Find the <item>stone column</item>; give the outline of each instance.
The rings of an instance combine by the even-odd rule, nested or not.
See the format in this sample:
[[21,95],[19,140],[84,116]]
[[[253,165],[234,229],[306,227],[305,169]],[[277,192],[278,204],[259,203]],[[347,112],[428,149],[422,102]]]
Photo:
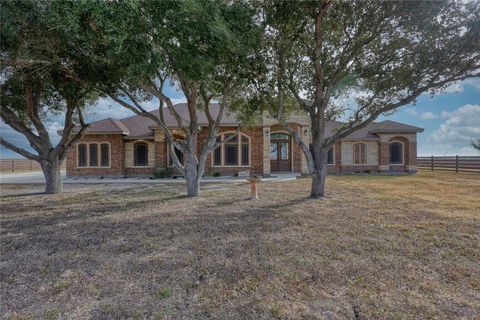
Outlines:
[[263,175],[267,176],[270,175],[270,138],[271,128],[269,127],[263,127]]
[[[305,126],[306,127],[299,126],[298,129],[297,134],[301,137],[301,141],[307,145],[308,147],[310,144],[310,131],[309,127]],[[309,174],[306,157],[300,147],[299,149],[301,162],[301,166],[300,170],[302,174]],[[293,140],[292,143],[294,143]]]
[[157,129],[154,133],[155,155],[155,166],[162,167],[166,167],[167,165],[166,143],[165,139],[164,134],[161,130]]
[[416,173],[417,171],[417,164],[416,166],[417,160],[417,147],[416,136],[414,137],[410,137],[409,139],[408,146],[409,150],[408,155],[408,159],[406,159],[406,170],[411,173]]

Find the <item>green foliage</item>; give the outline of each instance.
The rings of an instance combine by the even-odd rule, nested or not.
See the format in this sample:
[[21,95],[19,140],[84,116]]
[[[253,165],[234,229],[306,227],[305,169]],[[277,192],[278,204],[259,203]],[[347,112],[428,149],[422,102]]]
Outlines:
[[220,177],[221,175],[221,173],[219,172],[214,172],[213,175],[213,177]]
[[[361,0],[353,2],[343,1],[307,1],[295,2],[270,0],[260,3],[261,10],[265,13],[263,41],[263,48],[258,57],[257,69],[260,75],[254,94],[271,98],[281,93],[286,96],[301,92],[303,98],[312,103],[312,108],[306,111],[312,114],[321,109],[330,118],[343,114],[355,121],[361,121],[388,111],[389,106],[398,102],[398,106],[412,102],[422,92],[437,92],[456,79],[475,74],[480,66],[480,3],[476,1],[463,2],[443,1],[426,1],[414,2]],[[321,10],[325,10],[317,22],[319,31],[315,39],[316,20]],[[278,79],[284,79],[282,88]],[[338,100],[344,101],[339,106]],[[363,112],[356,112],[361,107]]]
[[476,142],[474,141],[471,142],[471,143],[474,148],[474,149],[479,150],[480,150],[480,140],[479,138]]
[[170,297],[171,297],[172,293],[172,289],[170,288],[161,288],[163,289],[159,289],[156,294],[156,298],[160,300],[166,299]]
[[75,38],[66,36],[69,25],[63,24],[61,20],[55,18],[68,11],[69,1],[1,1],[0,6],[1,32],[2,38],[1,47],[2,57],[1,76],[5,79],[2,85],[2,105],[12,110],[27,123],[30,121],[25,117],[25,89],[27,84],[32,86],[33,94],[39,101],[41,108],[40,113],[44,118],[51,112],[56,113],[65,112],[65,99],[74,100],[78,106],[83,107],[96,100],[97,94],[92,90],[83,86],[76,80],[79,71],[84,70],[84,64],[77,53],[81,51],[76,47]]

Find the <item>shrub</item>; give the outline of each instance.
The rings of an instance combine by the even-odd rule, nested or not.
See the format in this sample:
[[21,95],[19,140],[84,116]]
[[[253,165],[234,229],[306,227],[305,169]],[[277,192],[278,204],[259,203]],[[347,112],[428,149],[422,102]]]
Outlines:
[[218,172],[215,172],[213,173],[213,177],[220,177],[221,175],[221,173],[217,171]]
[[171,171],[169,168],[161,167],[156,167],[154,173],[154,178],[159,178],[161,179],[166,178],[171,176]]
[[172,289],[170,288],[164,288],[159,290],[158,290],[156,294],[157,299],[162,300],[170,297],[172,293]]

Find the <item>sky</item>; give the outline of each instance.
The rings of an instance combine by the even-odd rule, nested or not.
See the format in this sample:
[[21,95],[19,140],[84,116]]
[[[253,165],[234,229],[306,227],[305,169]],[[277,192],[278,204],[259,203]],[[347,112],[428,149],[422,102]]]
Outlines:
[[[428,94],[421,95],[415,104],[404,106],[397,110],[394,114],[380,117],[378,121],[388,119],[423,128],[424,132],[418,134],[417,145],[419,156],[469,155],[480,155],[471,145],[471,140],[480,139],[480,78],[472,78],[452,85],[443,92],[432,97]],[[86,119],[91,122],[109,117],[120,119],[134,114],[108,99],[102,99],[92,106],[88,106]],[[6,123],[0,122],[0,135],[5,139],[21,147],[31,150],[26,139],[20,134],[11,129]],[[62,128],[63,121],[61,115],[51,116],[46,126],[54,143],[58,142],[59,138],[56,132]],[[174,86],[166,88],[166,94],[171,97],[174,103],[185,102],[185,96]],[[22,158],[23,157],[0,146],[0,159]],[[157,102],[153,101],[148,104],[144,105],[146,109],[151,110],[157,108]]]

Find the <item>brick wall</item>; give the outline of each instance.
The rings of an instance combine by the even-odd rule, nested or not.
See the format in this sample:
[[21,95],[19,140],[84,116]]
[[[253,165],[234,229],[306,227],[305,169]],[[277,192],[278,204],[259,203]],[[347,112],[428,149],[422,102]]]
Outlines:
[[[125,174],[124,155],[124,141],[121,134],[113,135],[103,134],[105,135],[86,135],[72,146],[66,159],[66,172],[67,176],[122,176]],[[98,143],[106,142],[110,143],[110,167],[85,167],[77,168],[77,145],[82,142],[89,143],[93,142]]]
[[[363,141],[367,146],[367,165],[353,165],[353,144],[358,141],[344,141],[336,143],[334,147],[335,163],[328,166],[328,173],[337,173],[389,171],[395,172],[402,171],[416,172],[416,163],[417,147],[415,134],[409,134],[405,135],[392,133],[380,135],[380,141]],[[110,142],[110,167],[77,167],[77,143],[72,147],[66,160],[67,176],[113,176],[136,175],[153,175],[156,166],[165,167],[168,163],[168,154],[167,145],[160,131],[156,129],[155,136],[155,141],[149,141],[149,166],[144,168],[138,167],[133,167],[133,141],[124,141],[122,135],[86,135],[81,142],[89,143],[93,142],[97,143]],[[249,170],[254,174],[264,175],[264,166],[266,162],[269,166],[269,150],[268,139],[264,139],[264,129],[270,132],[284,131],[279,125],[268,127],[243,128],[241,132],[250,137],[250,166],[213,166],[212,153],[208,156],[205,174],[210,175],[216,172],[223,174],[235,174],[241,171]],[[403,165],[389,165],[389,144],[393,141],[399,141],[403,143],[404,161]],[[303,172],[305,164],[303,153],[299,147],[292,139],[290,150],[293,172]],[[205,141],[208,130],[204,128],[200,131],[198,146],[199,150]],[[292,124],[293,128],[303,135],[307,127]],[[237,127],[221,127],[219,132],[235,132]]]
[[[380,138],[379,169],[384,172],[386,171],[395,172],[416,172],[416,161],[417,151],[416,134],[388,133],[390,134],[379,134]],[[394,165],[390,164],[390,144],[393,142],[401,142],[403,145],[403,164]]]

